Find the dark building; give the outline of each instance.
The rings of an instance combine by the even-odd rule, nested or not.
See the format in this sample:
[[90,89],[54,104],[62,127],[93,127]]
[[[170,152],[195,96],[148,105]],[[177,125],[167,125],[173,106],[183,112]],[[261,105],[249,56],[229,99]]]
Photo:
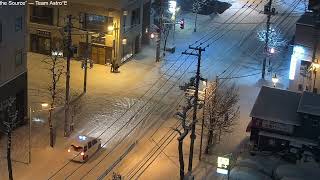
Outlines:
[[300,93],[268,87],[262,87],[250,114],[252,118],[247,130],[251,132],[250,139],[257,148],[261,150],[266,150],[279,151],[292,148],[301,149],[306,148],[313,151],[318,152],[319,148],[320,136],[320,95],[309,92],[304,92]]
[[8,99],[12,97],[15,98],[15,106],[18,112],[18,119],[23,123],[27,115],[27,73],[26,50],[26,19],[25,21],[26,13],[26,8],[23,6],[15,7],[17,6],[8,6],[5,8],[0,8],[0,55],[1,53],[0,62],[0,124],[6,116],[6,110]]

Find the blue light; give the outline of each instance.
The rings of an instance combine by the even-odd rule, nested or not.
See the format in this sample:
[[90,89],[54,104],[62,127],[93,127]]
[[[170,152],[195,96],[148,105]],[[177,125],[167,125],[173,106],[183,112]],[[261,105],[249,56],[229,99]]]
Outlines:
[[83,141],[87,139],[87,137],[85,136],[80,136],[82,135],[78,136],[79,140],[83,140]]

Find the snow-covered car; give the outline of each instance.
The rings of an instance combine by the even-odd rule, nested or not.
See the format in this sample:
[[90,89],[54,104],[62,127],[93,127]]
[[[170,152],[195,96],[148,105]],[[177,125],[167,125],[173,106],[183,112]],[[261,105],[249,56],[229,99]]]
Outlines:
[[98,151],[101,147],[101,140],[97,138],[80,135],[73,139],[70,146],[67,151],[68,151],[68,153],[70,160],[81,162],[85,162]]

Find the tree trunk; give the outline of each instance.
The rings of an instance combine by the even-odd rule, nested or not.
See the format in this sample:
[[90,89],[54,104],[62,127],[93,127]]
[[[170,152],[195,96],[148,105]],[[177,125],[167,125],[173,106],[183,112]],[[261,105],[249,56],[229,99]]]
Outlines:
[[49,111],[49,119],[48,117],[49,125],[49,130],[50,142],[50,146],[53,147],[54,147],[54,136],[53,132],[52,117],[52,107],[53,109],[52,105]]
[[164,46],[163,56],[167,55],[165,54],[166,52],[167,41],[169,33],[169,30],[166,30],[168,31],[164,33],[165,37]]
[[7,162],[8,170],[9,180],[13,180],[12,168],[11,157],[11,128],[8,132],[7,147]]
[[184,180],[184,165],[183,150],[183,139],[178,139],[179,144],[178,145],[179,155],[180,171],[180,180]]
[[207,145],[205,152],[207,154],[209,154],[210,148],[211,144],[212,146],[213,140],[213,130],[209,130],[208,134],[208,138]]

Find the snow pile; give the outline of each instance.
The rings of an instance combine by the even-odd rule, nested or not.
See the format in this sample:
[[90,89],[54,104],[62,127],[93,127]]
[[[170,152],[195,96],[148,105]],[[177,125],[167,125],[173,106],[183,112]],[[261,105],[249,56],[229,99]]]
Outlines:
[[267,180],[272,180],[271,178],[264,174],[260,172],[255,169],[254,169],[247,167],[236,167],[232,169],[230,173],[230,179],[233,180]]
[[276,170],[275,175],[278,179],[283,179],[281,180],[288,179],[303,179],[314,180],[318,180],[320,176],[320,169],[318,164],[314,163],[306,163],[297,165],[292,164],[284,165],[279,166]]

